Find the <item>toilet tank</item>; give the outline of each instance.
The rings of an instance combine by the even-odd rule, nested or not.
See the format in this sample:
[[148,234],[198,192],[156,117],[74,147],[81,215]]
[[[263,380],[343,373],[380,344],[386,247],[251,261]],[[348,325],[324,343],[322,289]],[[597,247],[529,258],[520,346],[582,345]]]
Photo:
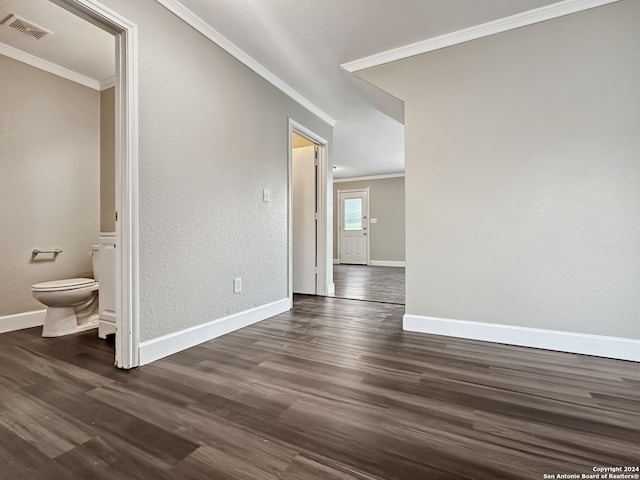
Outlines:
[[100,252],[99,245],[92,245],[91,247],[92,263],[93,272],[93,276],[96,281],[99,281],[99,254]]

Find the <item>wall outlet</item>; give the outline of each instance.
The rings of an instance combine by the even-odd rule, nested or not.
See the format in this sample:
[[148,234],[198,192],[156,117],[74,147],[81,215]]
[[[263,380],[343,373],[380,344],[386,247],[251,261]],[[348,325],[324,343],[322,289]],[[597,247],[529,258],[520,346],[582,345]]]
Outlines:
[[268,188],[264,188],[263,191],[263,201],[266,203],[270,202],[270,191]]
[[233,292],[236,293],[240,293],[242,289],[242,287],[241,278],[234,278],[233,287]]

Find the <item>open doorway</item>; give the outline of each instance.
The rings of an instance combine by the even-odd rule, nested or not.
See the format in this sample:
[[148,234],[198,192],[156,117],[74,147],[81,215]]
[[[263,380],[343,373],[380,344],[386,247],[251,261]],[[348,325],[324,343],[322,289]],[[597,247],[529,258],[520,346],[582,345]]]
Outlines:
[[115,39],[115,73],[114,78],[115,118],[115,241],[112,248],[115,263],[114,274],[114,292],[113,317],[115,333],[115,365],[120,368],[132,368],[139,365],[138,315],[139,308],[138,277],[138,166],[137,43],[137,27],[127,19],[91,0],[49,0],[53,3],[82,19],[113,35]]
[[[17,322],[6,331],[42,326],[41,334],[47,338],[78,334],[94,335],[99,323],[99,308],[107,305],[102,287],[107,283],[97,275],[103,267],[100,252],[104,231],[112,234],[114,246],[116,235],[120,247],[111,265],[113,272],[112,322],[120,334],[116,338],[115,363],[124,369],[136,365],[137,345],[133,336],[135,319],[128,307],[131,298],[137,298],[136,252],[130,247],[137,228],[135,212],[137,146],[136,103],[135,26],[91,0],[10,0],[3,3],[0,13],[0,55],[2,62],[4,105],[3,120],[11,129],[3,129],[0,141],[13,163],[3,162],[5,179],[14,183],[19,189],[10,191],[3,185],[2,192],[11,194],[11,202],[2,202],[8,206],[22,205],[21,216],[14,215],[17,221],[28,228],[8,228],[20,250],[16,257],[20,271],[15,275],[21,285],[19,301],[8,306]],[[104,228],[100,213],[102,180],[111,184],[111,219],[117,211],[121,212],[119,226]],[[110,146],[112,169],[107,176],[102,168],[102,140]],[[116,124],[108,133],[103,129],[103,103],[115,112],[104,124]],[[18,149],[9,153],[8,146]]]
[[405,207],[404,178],[402,174],[363,177],[334,179],[334,219],[335,244],[333,274],[336,297],[369,301],[399,304],[405,304]]
[[319,147],[309,140],[293,131],[292,136],[292,198],[293,236],[293,294],[301,294],[316,295],[318,290],[317,280],[318,268],[317,235],[318,225],[318,204],[317,200],[318,184],[318,161]]
[[327,159],[327,142],[303,126],[290,119],[289,125],[289,297],[293,305],[293,294],[322,295],[331,295],[333,291],[332,253],[332,187]]

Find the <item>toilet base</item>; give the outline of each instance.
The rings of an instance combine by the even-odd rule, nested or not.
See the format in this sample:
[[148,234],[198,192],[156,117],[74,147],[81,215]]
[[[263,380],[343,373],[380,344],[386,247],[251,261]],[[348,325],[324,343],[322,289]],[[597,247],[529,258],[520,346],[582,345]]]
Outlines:
[[48,307],[43,326],[42,337],[56,337],[76,333],[98,327],[99,319],[97,314],[85,316],[78,315],[75,307]]

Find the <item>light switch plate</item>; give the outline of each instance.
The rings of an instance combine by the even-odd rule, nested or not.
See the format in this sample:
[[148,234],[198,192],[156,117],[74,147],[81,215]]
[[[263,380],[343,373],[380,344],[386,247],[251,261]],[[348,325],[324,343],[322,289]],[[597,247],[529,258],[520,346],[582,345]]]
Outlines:
[[371,224],[376,224],[377,222],[377,218],[371,218],[370,221]]

